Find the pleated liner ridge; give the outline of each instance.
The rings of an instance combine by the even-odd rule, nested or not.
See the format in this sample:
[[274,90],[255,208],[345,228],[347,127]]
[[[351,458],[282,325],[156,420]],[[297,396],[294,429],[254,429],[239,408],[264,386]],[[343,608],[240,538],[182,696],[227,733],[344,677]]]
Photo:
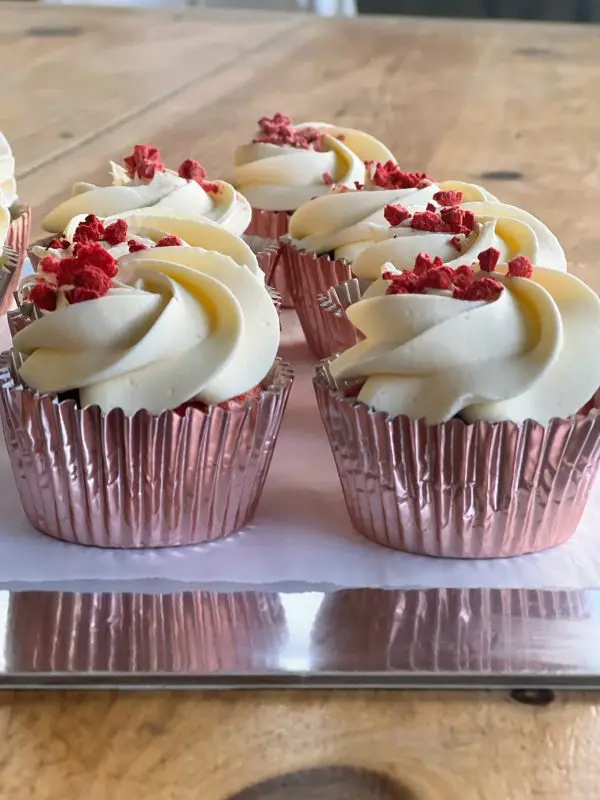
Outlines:
[[0,314],[5,314],[12,304],[12,294],[20,272],[19,260],[19,256],[17,252],[11,248],[5,246],[2,252],[2,261],[0,264]]
[[337,384],[328,371],[332,359],[319,365],[314,384],[321,416],[331,445],[350,518],[356,529],[364,536],[385,546],[417,554],[462,558],[488,558],[512,556],[540,551],[567,541],[576,529],[591,491],[600,458],[600,391],[594,398],[592,410],[568,419],[553,419],[546,428],[535,421],[491,423],[481,421],[468,425],[458,419],[436,425],[402,416],[392,418],[352,399],[352,385]]
[[346,349],[362,339],[361,335],[343,314],[330,313],[321,307],[322,297],[330,288],[352,278],[350,263],[344,260],[335,260],[326,255],[318,256],[315,252],[298,249],[288,237],[282,240],[282,253],[292,299],[308,344],[312,352],[320,359],[324,358]]
[[[253,209],[251,222],[245,233],[243,238],[258,237],[278,244],[281,237],[286,235],[288,231],[289,215],[287,211],[272,211],[260,209]],[[292,307],[293,303],[289,290],[284,263],[280,261],[272,275],[270,285],[282,296],[282,305],[286,308]]]
[[284,611],[277,595],[251,592],[222,593],[190,592],[157,595],[108,593],[18,592],[11,597],[8,623],[11,646],[7,661],[13,671],[29,672],[83,671],[106,672],[196,672],[239,671],[272,667],[276,662],[278,650],[286,636]]
[[[266,478],[293,378],[292,368],[277,359],[261,395],[230,411],[213,406],[207,412],[189,408],[183,417],[170,410],[154,417],[143,410],[128,418],[119,408],[104,415],[96,405],[79,410],[73,400],[57,401],[53,395],[39,395],[17,383],[14,363],[0,376],[0,409],[8,452],[24,511],[32,524],[41,531],[62,540],[103,547],[134,548],[185,545],[219,539],[245,526],[252,518]],[[3,354],[5,363],[14,362],[14,353]]]

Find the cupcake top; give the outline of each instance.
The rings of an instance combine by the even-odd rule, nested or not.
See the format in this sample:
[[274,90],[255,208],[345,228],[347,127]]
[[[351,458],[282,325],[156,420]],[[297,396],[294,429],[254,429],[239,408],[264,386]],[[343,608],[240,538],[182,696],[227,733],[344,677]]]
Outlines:
[[247,267],[257,280],[264,283],[264,275],[252,250],[240,237],[211,222],[183,218],[172,213],[155,209],[154,213],[128,212],[101,220],[93,214],[74,217],[67,226],[63,234],[52,240],[44,247],[37,245],[32,248],[33,253],[40,258],[51,256],[59,259],[70,258],[74,255],[78,245],[96,242],[111,254],[118,262],[124,255],[157,247],[174,246],[191,246],[227,255],[239,264]]
[[187,159],[180,165],[177,171],[167,169],[161,160],[160,151],[147,145],[136,145],[132,154],[124,159],[124,167],[111,161],[112,186],[98,186],[88,183],[76,183],[73,187],[71,197],[54,208],[42,221],[42,228],[52,233],[62,233],[74,216],[93,214],[103,218],[111,217],[134,211],[141,215],[170,214],[186,219],[211,221],[236,234],[241,234],[246,230],[251,218],[250,204],[229,184],[223,181],[210,181],[206,179],[206,172],[198,161]]
[[17,193],[15,175],[15,160],[13,156],[11,148],[4,134],[0,131],[0,206],[9,208],[17,201]]
[[361,131],[319,123],[306,123],[295,125],[289,117],[277,112],[272,118],[264,117],[259,120],[259,129],[250,143],[238,147],[235,154],[235,166],[230,177],[231,183],[241,191],[254,208],[276,211],[293,211],[313,197],[328,193],[333,184],[354,188],[356,182],[363,184],[365,180],[365,161],[395,161],[392,153],[375,138]]
[[79,246],[76,257],[60,260],[49,257],[41,262],[35,285],[29,288],[28,300],[42,310],[42,315],[14,337],[14,349],[28,356],[19,371],[26,384],[44,394],[78,390],[80,406],[97,405],[105,412],[118,408],[131,415],[141,408],[155,414],[195,401],[209,405],[221,403],[251,391],[266,377],[274,362],[279,343],[279,319],[270,295],[245,266],[222,254],[193,247],[167,247],[128,254],[121,259],[118,280],[116,260],[98,242]]
[[536,265],[563,271],[567,269],[565,254],[556,237],[541,221],[522,209],[498,202],[459,203],[462,199],[461,192],[445,192],[437,197],[445,204],[431,203],[424,207],[407,207],[397,203],[386,206],[383,212],[388,226],[373,226],[373,244],[362,251],[353,262],[352,271],[359,278],[374,280],[380,277],[382,266],[389,262],[399,270],[411,269],[418,254],[424,252],[452,268],[476,262],[480,253],[492,247],[499,249],[501,261],[506,262],[519,255],[524,255]]
[[365,340],[346,351],[330,364],[333,378],[366,379],[357,399],[377,410],[438,424],[459,415],[466,421],[523,421],[530,418],[546,425],[552,417],[565,418],[580,411],[600,387],[600,298],[579,279],[565,272],[535,266],[523,255],[499,266],[500,252],[493,247],[480,254],[478,268],[463,265],[455,271],[421,254],[413,270],[401,273],[388,264],[381,278],[371,285],[361,300],[347,309],[348,318],[365,336]]
[[435,209],[451,201],[456,204],[497,200],[481,186],[457,181],[437,182],[424,173],[404,172],[393,160],[385,163],[367,162],[365,184],[358,183],[350,189],[342,184],[333,186],[329,193],[313,199],[302,205],[292,216],[289,223],[289,232],[299,248],[319,254],[333,252],[335,258],[352,261],[369,245],[381,238],[381,229],[387,227],[384,211],[387,205],[399,204],[406,206],[424,207],[429,203]]

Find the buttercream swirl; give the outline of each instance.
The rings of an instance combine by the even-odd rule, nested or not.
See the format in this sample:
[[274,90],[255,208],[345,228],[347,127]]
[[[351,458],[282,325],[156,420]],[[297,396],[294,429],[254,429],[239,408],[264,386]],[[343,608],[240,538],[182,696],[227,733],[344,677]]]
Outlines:
[[[533,264],[566,272],[567,266],[565,254],[557,238],[542,222],[526,211],[511,205],[495,202],[474,202],[461,204],[460,210],[474,212],[476,221],[474,229],[468,235],[413,229],[410,218],[395,227],[373,226],[373,244],[363,250],[354,260],[352,270],[357,277],[374,281],[380,276],[383,264],[388,263],[401,270],[412,269],[418,254],[423,252],[433,257],[440,257],[443,263],[453,268],[476,262],[479,254],[492,246],[500,251],[502,261],[508,261],[518,255],[525,255]],[[408,208],[410,212],[421,212],[425,209],[421,206]],[[454,244],[458,239],[460,250]]]
[[247,392],[263,380],[273,363],[279,344],[279,319],[269,294],[244,266],[221,254],[190,247],[167,247],[126,256],[119,285],[103,297],[61,307],[37,320],[14,337],[14,348],[28,356],[19,372],[26,383],[40,392],[61,392],[78,389],[81,406],[98,405],[105,412],[118,407],[129,415],[142,408],[156,414],[194,400],[214,405]]
[[[200,248],[207,251],[213,251],[228,256],[237,263],[246,267],[260,283],[264,283],[265,277],[264,273],[260,268],[255,254],[244,240],[222,227],[210,222],[195,220],[178,216],[176,212],[158,209],[150,209],[143,213],[132,211],[103,219],[104,228],[120,220],[127,224],[127,237],[125,241],[115,245],[111,245],[104,241],[99,242],[120,263],[123,257],[129,254],[131,241],[152,249],[162,239],[167,236],[177,236],[181,241],[181,246]],[[69,242],[69,247],[64,249],[36,246],[32,248],[35,255],[42,257],[49,254],[59,258],[72,255],[76,231],[79,225],[85,222],[85,216],[77,216],[70,221],[63,234],[65,240]]]
[[[600,335],[600,298],[574,275],[540,267],[534,268],[531,278],[508,277],[505,266],[492,274],[505,288],[493,302],[457,300],[443,292],[420,294],[387,294],[388,280],[378,279],[366,292],[363,299],[347,309],[348,318],[367,338],[338,357],[330,367],[336,378],[367,378],[357,398],[379,411],[439,423],[460,415],[468,422],[534,419],[545,425],[553,417],[565,418],[579,411],[600,386],[600,353],[597,346]],[[479,272],[477,279],[489,274]]]
[[341,192],[335,189],[300,206],[290,218],[289,232],[298,247],[319,254],[333,252],[335,258],[353,262],[364,249],[381,238],[381,229],[387,226],[383,211],[387,205],[399,203],[405,206],[424,207],[433,200],[434,195],[441,191],[458,191],[462,193],[464,203],[495,201],[494,196],[478,185],[458,181],[432,182],[420,188],[382,189],[367,181],[366,190]]
[[187,179],[170,170],[156,171],[149,180],[131,176],[119,165],[111,161],[112,186],[103,186],[82,182],[73,185],[71,197],[59,204],[42,220],[42,228],[52,233],[62,233],[74,216],[94,214],[102,218],[117,216],[134,211],[139,215],[172,214],[185,219],[211,221],[240,236],[247,228],[251,218],[251,209],[247,200],[228,183],[223,181],[199,182],[193,179]]
[[17,194],[15,174],[15,160],[10,145],[2,132],[0,132],[0,206],[10,208],[17,199]]
[[356,182],[365,183],[365,160],[382,161],[395,160],[390,151],[375,138],[361,131],[319,123],[305,123],[295,126],[295,130],[317,129],[324,134],[319,140],[317,149],[313,146],[302,148],[262,141],[262,131],[257,132],[252,143],[238,147],[235,154],[235,165],[229,178],[231,183],[239,189],[255,208],[276,211],[293,211],[314,197],[330,192],[330,181],[353,189]]

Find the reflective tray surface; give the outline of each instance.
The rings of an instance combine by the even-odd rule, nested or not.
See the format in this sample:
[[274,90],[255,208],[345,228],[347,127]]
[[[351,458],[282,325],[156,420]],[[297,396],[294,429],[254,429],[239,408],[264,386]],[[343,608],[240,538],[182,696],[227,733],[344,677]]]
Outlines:
[[215,593],[206,591],[169,594],[34,592],[0,592],[0,635],[4,642],[0,662],[0,681],[3,687],[99,687],[126,686],[142,688],[219,688],[291,686],[372,687],[600,687],[600,591],[453,590],[393,591],[364,589],[326,593],[312,592],[291,594],[259,592]]

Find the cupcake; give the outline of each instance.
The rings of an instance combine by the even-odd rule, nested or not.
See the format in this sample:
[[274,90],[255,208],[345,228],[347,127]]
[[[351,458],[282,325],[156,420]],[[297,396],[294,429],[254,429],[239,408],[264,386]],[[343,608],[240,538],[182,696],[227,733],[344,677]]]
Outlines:
[[363,334],[364,340],[320,366],[315,382],[318,404],[333,451],[351,521],[359,532],[380,544],[418,554],[458,557],[501,557],[535,552],[565,542],[575,531],[591,489],[600,457],[600,357],[597,346],[600,335],[600,298],[578,278],[560,270],[536,267],[523,255],[499,266],[500,251],[492,248],[479,254],[479,268],[432,266],[420,271],[397,272],[391,265],[347,311],[348,318]]
[[[358,253],[350,265],[336,262],[326,271],[327,261],[319,260],[310,264],[302,253],[296,257],[298,275],[302,266],[302,282],[307,283],[306,275],[313,277],[312,298],[319,292],[314,276],[330,278],[342,277],[339,284],[353,276],[367,285],[380,277],[383,265],[389,263],[399,270],[411,270],[420,265],[423,260],[452,268],[476,262],[479,254],[491,248],[498,249],[503,263],[521,255],[526,257],[535,265],[563,271],[567,268],[565,254],[556,237],[541,221],[522,209],[495,201],[463,202],[464,196],[472,196],[474,192],[455,191],[437,192],[427,206],[405,206],[399,203],[387,204],[383,210],[384,224],[370,223],[371,242]],[[303,307],[298,304],[298,312],[316,355],[324,357],[352,345],[362,338],[347,321],[334,314],[319,314],[316,306],[323,304],[318,300],[309,307],[310,297],[305,293]],[[323,288],[320,294],[327,296],[328,288]],[[452,206],[439,204],[449,202],[457,203]]]
[[[238,236],[223,228],[210,222],[185,218],[150,209],[147,213],[133,211],[101,220],[93,214],[76,216],[70,221],[61,235],[34,245],[29,249],[32,263],[37,271],[41,260],[49,256],[54,259],[72,258],[80,244],[98,243],[119,263],[123,257],[131,253],[160,248],[177,246],[202,248],[203,250],[218,252],[231,258],[237,263],[244,266],[264,285],[267,272],[272,268],[274,253],[266,250],[256,256],[248,244]],[[274,290],[268,289],[278,307],[281,299]]]
[[[264,117],[259,120],[258,129],[250,143],[238,147],[235,154],[235,164],[229,180],[251,203],[253,212],[251,225],[247,233],[276,240],[287,233],[289,218],[294,211],[312,198],[327,194],[333,184],[353,188],[358,184],[364,184],[366,175],[365,161],[395,161],[392,153],[374,137],[361,131],[319,123],[306,123],[295,125],[289,117],[277,112],[272,118]],[[290,299],[285,286],[285,265],[281,264],[275,286],[284,296],[284,304],[289,304]]]
[[27,517],[40,531],[66,541],[108,547],[153,547],[189,544],[218,539],[242,528],[251,519],[263,487],[292,380],[288,366],[275,359],[279,343],[279,318],[267,290],[245,266],[222,254],[191,247],[166,247],[130,253],[117,262],[98,242],[80,245],[75,256],[68,259],[44,258],[34,283],[24,287],[24,301],[34,309],[33,320],[14,337],[11,364],[0,389],[2,422],[18,490]]
[[[0,246],[4,244],[16,253],[16,268],[11,270],[11,280],[9,284],[4,283],[3,295],[0,293],[0,313],[4,313],[12,301],[12,294],[18,282],[26,253],[31,223],[31,207],[20,204],[17,193],[15,175],[15,161],[9,144],[4,135],[0,131],[0,235],[2,239]],[[8,225],[5,224],[8,215]]]

